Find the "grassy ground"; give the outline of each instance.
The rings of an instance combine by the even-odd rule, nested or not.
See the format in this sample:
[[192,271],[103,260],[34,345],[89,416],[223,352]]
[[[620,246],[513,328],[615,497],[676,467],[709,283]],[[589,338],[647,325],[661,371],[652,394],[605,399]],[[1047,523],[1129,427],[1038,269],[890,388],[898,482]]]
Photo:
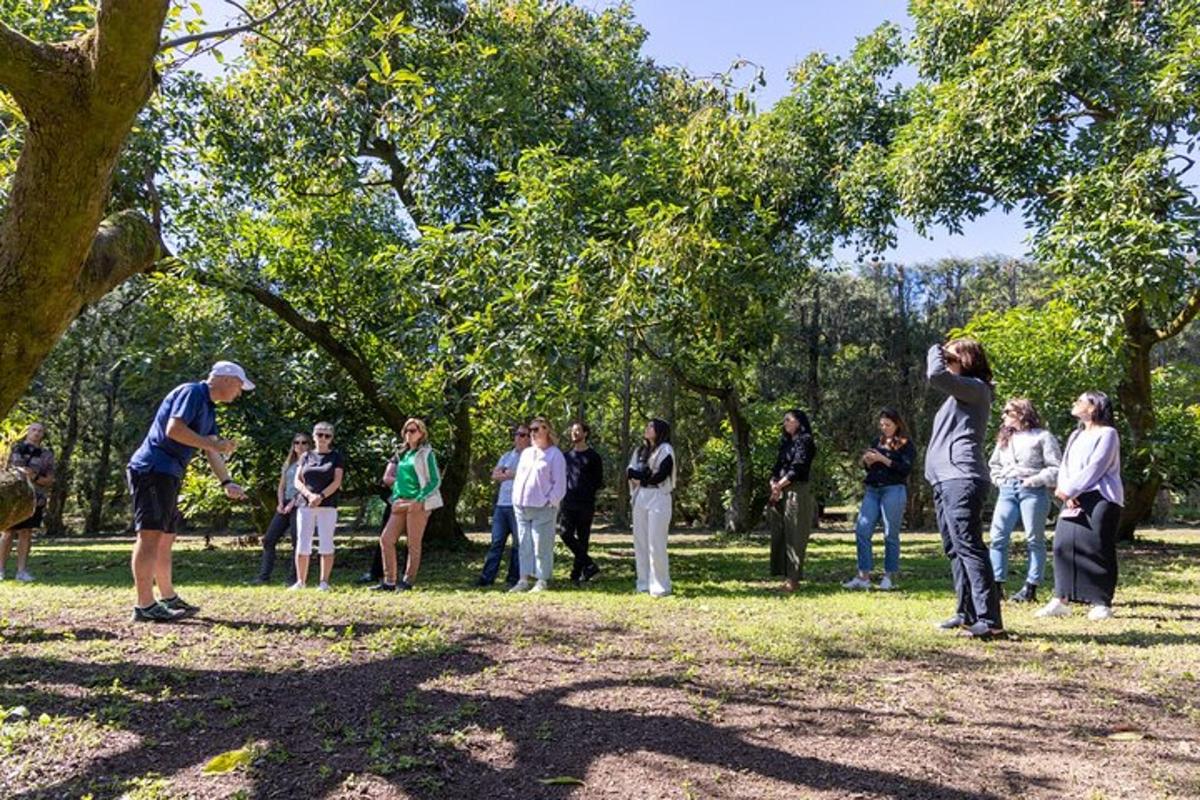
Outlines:
[[[428,558],[416,592],[382,597],[351,587],[364,558],[345,556],[330,594],[245,586],[256,565],[256,551],[231,545],[208,551],[185,539],[177,556],[177,584],[203,613],[187,623],[165,627],[130,624],[129,540],[38,543],[31,567],[40,580],[30,585],[0,583],[0,798],[116,797],[639,798],[1141,798],[1200,797],[1200,530],[1146,532],[1137,546],[1123,550],[1116,619],[1034,620],[1031,609],[1006,605],[1009,640],[982,644],[938,633],[931,624],[952,611],[948,569],[933,535],[907,534],[901,592],[849,593],[837,585],[853,572],[853,536],[845,527],[817,534],[810,549],[808,579],[795,597],[779,596],[766,577],[767,545],[688,534],[673,535],[670,558],[677,595],[661,600],[632,595],[633,558],[628,536],[601,536],[594,547],[603,571],[596,585],[533,596],[467,588],[482,562],[483,547]],[[229,771],[208,774],[203,767],[225,752]]]

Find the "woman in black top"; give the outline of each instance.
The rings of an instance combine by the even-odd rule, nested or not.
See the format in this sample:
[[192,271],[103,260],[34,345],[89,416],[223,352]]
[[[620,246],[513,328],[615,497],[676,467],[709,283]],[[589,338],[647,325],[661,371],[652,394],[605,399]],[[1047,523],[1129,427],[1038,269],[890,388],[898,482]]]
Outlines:
[[337,505],[344,476],[343,458],[333,447],[334,428],[329,422],[318,422],[313,431],[314,448],[300,460],[295,482],[301,500],[297,512],[298,541],[296,559],[297,580],[290,588],[294,590],[305,588],[315,530],[319,540],[320,566],[320,590],[327,591],[334,562],[334,537],[337,521]]
[[856,523],[857,575],[841,585],[849,589],[869,589],[873,565],[872,536],[881,517],[884,529],[884,575],[878,586],[882,591],[896,588],[900,554],[900,532],[907,499],[906,481],[916,459],[916,450],[903,419],[895,409],[885,408],[880,412],[879,425],[880,435],[872,447],[865,451],[860,461],[866,471],[864,497]]
[[794,592],[803,576],[807,545],[812,531],[813,515],[813,499],[809,483],[811,465],[816,452],[810,423],[806,413],[798,409],[791,409],[784,416],[782,433],[779,443],[777,457],[771,473],[769,502],[767,508],[767,519],[771,534],[771,574],[785,576],[783,591]]

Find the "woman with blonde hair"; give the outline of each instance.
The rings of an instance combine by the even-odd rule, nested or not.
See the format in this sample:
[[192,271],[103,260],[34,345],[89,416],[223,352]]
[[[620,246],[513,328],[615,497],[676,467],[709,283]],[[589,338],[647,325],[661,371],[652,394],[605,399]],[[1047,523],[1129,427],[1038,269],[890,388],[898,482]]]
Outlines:
[[1056,484],[1061,456],[1059,444],[1053,434],[1043,428],[1036,410],[1030,400],[1012,397],[1004,407],[995,447],[989,461],[991,482],[1000,489],[990,528],[990,554],[994,577],[1002,591],[1008,572],[1008,555],[1011,536],[1018,521],[1022,521],[1027,538],[1029,563],[1023,588],[1011,597],[1012,602],[1036,602],[1038,588],[1044,575],[1046,559],[1045,527],[1050,504],[1051,487]]
[[298,543],[296,553],[296,581],[290,588],[294,590],[305,588],[315,531],[319,540],[320,568],[319,590],[327,592],[334,561],[334,537],[337,522],[339,493],[344,477],[343,459],[339,451],[333,449],[334,428],[329,422],[319,422],[314,426],[313,437],[316,446],[300,459],[294,483],[303,501],[297,511]]
[[[409,418],[402,429],[403,445],[396,458],[391,498],[391,514],[380,536],[384,573],[382,581],[371,589],[375,591],[404,591],[412,589],[420,566],[423,536],[430,513],[443,505],[440,489],[441,481],[435,454],[428,443],[428,432],[425,423],[417,418]],[[398,580],[397,542],[402,530],[406,534],[407,557],[404,575]]]
[[296,432],[293,436],[292,444],[281,466],[280,479],[277,486],[277,506],[263,539],[263,551],[260,571],[252,583],[259,585],[266,584],[270,581],[275,562],[277,543],[285,532],[289,533],[294,553],[296,546],[295,514],[299,492],[296,486],[295,477],[301,458],[312,448],[312,440],[308,434]]
[[566,466],[565,457],[556,445],[557,437],[549,421],[539,416],[530,421],[531,445],[522,451],[513,484],[513,505],[518,528],[520,578],[510,591],[514,592],[533,591],[538,592],[547,590],[552,577],[555,524],[559,508],[566,491]]
[[17,541],[17,564],[16,581],[31,582],[35,579],[28,569],[28,558],[31,548],[33,532],[42,526],[48,498],[46,492],[55,482],[55,460],[53,451],[43,444],[46,432],[43,423],[35,422],[27,426],[8,454],[7,467],[20,471],[35,488],[35,511],[30,517],[15,524],[0,535],[0,580],[4,580],[6,564],[15,534]]

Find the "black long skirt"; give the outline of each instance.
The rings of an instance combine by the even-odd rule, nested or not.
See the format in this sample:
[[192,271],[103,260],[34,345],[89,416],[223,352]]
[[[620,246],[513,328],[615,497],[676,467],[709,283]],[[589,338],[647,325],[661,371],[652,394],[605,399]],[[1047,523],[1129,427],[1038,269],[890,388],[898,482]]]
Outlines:
[[1118,528],[1122,507],[1104,499],[1098,490],[1079,495],[1078,501],[1084,513],[1074,517],[1060,517],[1056,525],[1053,546],[1056,596],[1072,601],[1111,606],[1118,578],[1118,570],[1116,546]]

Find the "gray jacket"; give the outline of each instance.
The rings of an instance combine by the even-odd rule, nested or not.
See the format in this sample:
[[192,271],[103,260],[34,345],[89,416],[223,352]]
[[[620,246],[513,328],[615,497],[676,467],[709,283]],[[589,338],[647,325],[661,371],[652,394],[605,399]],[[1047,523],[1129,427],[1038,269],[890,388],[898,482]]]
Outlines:
[[1052,487],[1056,484],[1062,455],[1059,444],[1053,434],[1044,429],[1037,428],[1027,431],[1014,433],[1005,447],[996,444],[989,461],[992,482],[998,486],[1007,482],[1029,480],[1032,487]]
[[947,370],[941,345],[935,343],[927,353],[927,379],[932,387],[949,395],[936,414],[925,457],[925,479],[933,485],[949,480],[964,479],[983,481],[990,480],[985,455],[984,440],[994,393],[991,385],[978,378],[955,375]]

